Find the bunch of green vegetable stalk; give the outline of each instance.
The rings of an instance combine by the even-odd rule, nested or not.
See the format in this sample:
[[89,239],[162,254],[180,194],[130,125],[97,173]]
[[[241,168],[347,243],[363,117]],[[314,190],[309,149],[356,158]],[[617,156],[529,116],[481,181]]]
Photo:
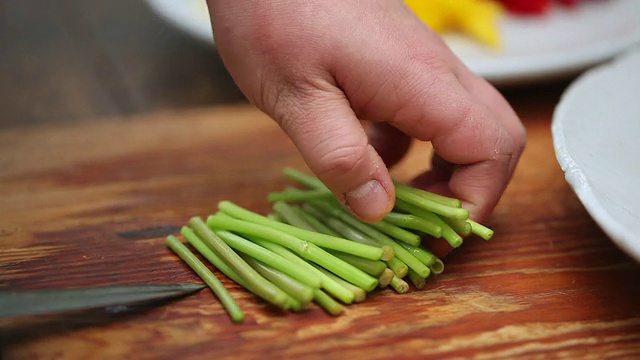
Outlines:
[[[216,268],[230,279],[271,304],[285,310],[302,311],[314,303],[332,315],[342,314],[343,306],[366,300],[367,294],[377,288],[391,287],[398,293],[408,292],[410,282],[418,289],[423,289],[430,274],[440,274],[444,268],[443,262],[420,243],[424,236],[443,238],[455,249],[461,245],[465,236],[474,234],[486,240],[492,237],[493,231],[469,218],[469,212],[462,207],[459,200],[424,191],[396,182],[396,208],[382,220],[374,223],[362,222],[346,211],[319,179],[287,167],[283,174],[305,188],[288,188],[283,191],[269,193],[268,198],[273,206],[273,213],[263,216],[225,200],[218,204],[218,212],[204,220],[195,216],[180,232],[187,242]],[[234,322],[241,322],[245,315],[217,277],[174,235],[167,237],[167,245],[187,263],[216,294]]]

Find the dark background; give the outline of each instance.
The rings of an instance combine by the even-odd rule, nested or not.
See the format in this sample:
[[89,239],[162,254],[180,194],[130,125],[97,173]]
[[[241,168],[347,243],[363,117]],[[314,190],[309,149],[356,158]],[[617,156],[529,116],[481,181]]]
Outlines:
[[43,123],[90,121],[94,119],[237,102],[245,100],[228,74],[214,48],[175,29],[163,21],[142,0],[0,0],[0,128]]

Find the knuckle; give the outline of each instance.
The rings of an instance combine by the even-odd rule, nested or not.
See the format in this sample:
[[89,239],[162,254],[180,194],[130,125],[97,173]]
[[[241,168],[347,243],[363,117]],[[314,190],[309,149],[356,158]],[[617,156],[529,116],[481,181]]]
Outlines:
[[357,145],[345,145],[334,147],[332,147],[320,156],[316,168],[317,176],[331,178],[338,176],[342,176],[353,172],[366,162],[367,154],[367,147],[359,144]]

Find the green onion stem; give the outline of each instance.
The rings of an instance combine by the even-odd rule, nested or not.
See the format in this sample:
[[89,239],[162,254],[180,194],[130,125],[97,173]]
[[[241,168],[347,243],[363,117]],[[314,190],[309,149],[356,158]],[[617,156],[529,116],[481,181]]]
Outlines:
[[379,247],[375,247],[367,245],[355,243],[345,239],[322,234],[312,231],[297,228],[294,226],[270,220],[258,214],[242,208],[228,201],[223,201],[219,203],[219,209],[223,212],[233,217],[280,231],[325,248],[336,250],[362,257],[374,260],[380,260],[383,254],[383,250]]
[[223,241],[210,230],[201,218],[197,217],[192,217],[189,222],[196,235],[216,253],[220,257],[242,278],[245,283],[250,284],[251,288],[261,297],[276,306],[284,309],[289,296],[280,289],[262,277]]
[[270,192],[268,195],[268,202],[284,201],[286,202],[303,201],[321,199],[330,199],[334,197],[332,193],[326,189],[321,189],[303,190],[292,188],[288,188],[283,191],[279,192]]
[[298,213],[293,210],[293,206],[281,201],[273,203],[273,209],[278,216],[286,223],[293,226],[311,231],[316,231],[311,225],[298,215]]
[[424,264],[430,268],[433,273],[438,274],[442,272],[444,268],[442,261],[429,251],[421,247],[414,247],[410,245],[406,244],[401,244],[403,247]]
[[441,219],[446,223],[458,234],[462,236],[466,236],[470,234],[471,232],[471,225],[467,220],[463,220],[448,218],[440,216]]
[[340,315],[343,311],[343,306],[337,302],[322,290],[316,289],[314,293],[314,301],[328,313],[331,315],[336,316]]
[[471,226],[471,232],[476,235],[484,239],[485,240],[489,240],[494,235],[494,231],[487,227],[473,220],[469,219],[467,220]]
[[342,253],[337,251],[329,250],[330,253],[339,258],[349,263],[372,276],[377,277],[387,268],[387,264],[383,261],[366,259],[348,254]]
[[366,291],[363,289],[341,278],[321,267],[316,265],[312,264],[314,266],[321,272],[322,272],[327,276],[331,278],[338,283],[353,293],[354,297],[354,302],[358,303],[364,301],[366,298]]
[[363,234],[359,231],[349,226],[341,220],[331,216],[320,213],[318,214],[314,212],[310,209],[309,213],[325,223],[330,228],[335,231],[343,237],[357,243],[373,246],[380,247],[383,249],[383,255],[380,260],[387,261],[392,259],[395,255],[394,249],[387,245],[385,245]]
[[245,254],[244,253],[243,259],[259,273],[265,278],[280,288],[291,297],[299,301],[303,304],[310,303],[313,299],[315,288],[310,287],[300,282],[286,274],[279,271]]
[[396,187],[396,201],[401,200],[423,209],[442,216],[458,219],[465,220],[469,218],[469,211],[463,208],[447,206],[440,203],[415,194],[414,194],[405,187]]
[[195,233],[192,229],[186,226],[182,226],[181,233],[196,250],[203,256],[216,268],[232,280],[243,287],[248,289],[253,292],[249,284],[248,284],[223,260],[210,249]]
[[316,273],[322,280],[322,288],[329,293],[341,301],[346,304],[351,304],[353,301],[353,294],[318,270],[313,266],[286,248],[282,246],[258,237],[249,237],[249,239],[257,244],[266,248],[280,255],[297,264],[299,267],[304,268]]
[[413,233],[393,224],[393,223],[382,220],[377,222],[371,223],[369,225],[397,240],[416,246],[420,244],[421,240],[420,235]]
[[399,260],[405,263],[408,267],[413,269],[422,276],[427,277],[429,276],[430,272],[429,268],[427,267],[407,251],[397,242],[390,238],[385,234],[354,217],[340,207],[328,202],[313,202],[313,205],[327,214],[338,218],[353,227],[360,231],[372,239],[380,241],[381,244],[390,246],[394,249],[395,255]]
[[183,260],[210,288],[220,301],[226,310],[232,321],[236,323],[241,323],[244,319],[244,314],[234,299],[216,276],[175,236],[171,235],[166,238],[167,246]]
[[396,199],[396,207],[409,212],[418,217],[424,218],[437,224],[442,228],[442,236],[453,248],[457,248],[462,244],[463,240],[450,226],[439,217],[435,214],[413,204],[400,199]]
[[461,208],[461,202],[459,199],[453,198],[430,192],[407,185],[403,184],[398,181],[394,180],[394,182],[396,189],[401,188],[404,190],[417,196],[420,196],[432,201],[440,203],[447,206]]
[[[399,213],[395,212],[392,212],[386,215],[384,219],[389,222],[398,226],[402,227],[416,230],[421,231],[434,237],[439,238],[442,236],[442,228],[438,225],[426,219],[415,216],[415,215]],[[413,244],[405,242],[413,246],[419,246],[420,242]]]
[[380,276],[378,279],[379,285],[380,288],[384,288],[387,287],[395,275],[395,274],[391,269],[387,268]]
[[401,294],[408,292],[409,288],[409,286],[407,282],[397,276],[394,276],[391,281],[390,284],[393,289],[398,293]]
[[394,257],[386,262],[388,268],[392,270],[396,276],[403,277],[407,275],[409,269],[407,265],[396,257]]
[[310,188],[315,189],[327,189],[324,183],[315,177],[311,176],[292,168],[288,167],[283,169],[283,174],[287,177],[304,185]]
[[315,231],[321,233],[337,237],[340,237],[340,234],[339,234],[327,226],[309,213],[308,213],[300,207],[296,206],[291,208],[295,212],[310,225],[314,228]]
[[269,213],[271,214],[267,214],[266,217],[267,218],[271,220],[280,222],[284,222],[284,219],[283,219],[275,213]]
[[[304,241],[290,234],[271,227],[225,216],[211,215],[207,221],[207,225],[216,230],[227,230],[260,237],[273,242],[284,246],[292,250],[302,257],[326,268],[337,274],[344,279],[368,291],[377,285],[377,280],[355,267],[332,255],[310,242]],[[341,238],[340,240],[353,245],[361,245]],[[316,233],[311,233],[317,235],[323,235]],[[281,223],[276,224],[287,225]]]
[[426,283],[426,279],[418,275],[415,271],[411,270],[410,270],[408,274],[409,279],[414,286],[417,288],[415,289],[421,290],[425,287]]
[[232,248],[253,258],[262,262],[276,270],[281,272],[310,287],[319,288],[321,284],[321,279],[315,274],[305,269],[301,269],[293,263],[279,255],[244,238],[228,231],[217,230],[213,232]]

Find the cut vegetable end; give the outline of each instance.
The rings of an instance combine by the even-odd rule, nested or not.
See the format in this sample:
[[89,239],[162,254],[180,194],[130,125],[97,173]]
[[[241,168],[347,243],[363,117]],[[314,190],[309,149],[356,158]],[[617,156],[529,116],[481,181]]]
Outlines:
[[393,271],[395,275],[400,277],[401,278],[402,278],[407,275],[409,267],[403,262],[397,258],[394,258],[387,261],[388,268]]
[[481,224],[470,219],[466,220],[470,224],[472,233],[484,239],[484,240],[488,240],[491,239],[494,234],[494,231],[487,227]]
[[380,288],[384,288],[387,287],[395,275],[395,274],[392,270],[387,268],[380,276],[378,280],[379,286]]
[[390,260],[395,257],[395,251],[392,247],[385,245],[382,246],[383,254],[381,258],[382,261],[386,261]]
[[414,271],[410,270],[408,276],[411,282],[415,287],[416,289],[421,290],[426,286],[426,279],[420,276]]
[[338,303],[322,290],[316,290],[314,293],[314,299],[315,303],[325,310],[328,313],[333,316],[337,316],[343,313],[344,309],[343,306]]
[[435,260],[429,267],[434,274],[441,274],[444,270],[444,264],[440,259],[436,258]]
[[396,276],[394,276],[391,281],[390,283],[391,287],[398,293],[403,294],[409,291],[409,286],[407,282],[400,278]]

